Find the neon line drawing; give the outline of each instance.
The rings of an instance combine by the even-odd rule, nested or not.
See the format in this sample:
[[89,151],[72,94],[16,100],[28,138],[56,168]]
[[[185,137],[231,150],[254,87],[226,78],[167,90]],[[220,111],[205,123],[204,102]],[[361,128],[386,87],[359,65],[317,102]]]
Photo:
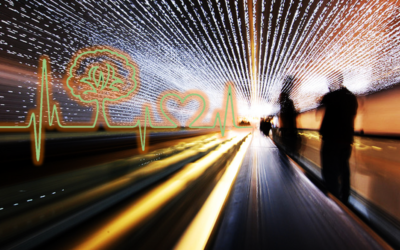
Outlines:
[[[107,103],[122,102],[132,97],[139,84],[139,79],[137,75],[138,67],[126,54],[113,48],[96,46],[79,51],[71,61],[69,69],[64,78],[66,88],[70,91],[70,95],[83,104],[92,105],[94,109],[92,122],[85,124],[67,124],[63,121],[59,104],[51,99],[52,91],[50,84],[51,78],[50,62],[46,56],[42,56],[39,61],[39,91],[37,108],[29,111],[26,121],[27,125],[21,126],[6,123],[0,124],[0,131],[29,131],[31,135],[32,160],[35,165],[41,165],[43,161],[45,137],[45,131],[57,128],[60,131],[83,130],[96,130],[101,122],[108,129],[116,130],[121,129],[125,130],[138,128],[138,132],[142,151],[145,151],[146,137],[146,128],[167,129],[178,127],[177,123],[166,114],[163,104],[166,98],[177,98],[182,104],[190,98],[196,97],[202,100],[203,106],[193,121],[189,123],[189,128],[208,129],[214,129],[219,124],[221,135],[225,135],[228,111],[231,107],[233,127],[241,129],[246,128],[251,128],[251,126],[238,126],[235,121],[234,100],[232,86],[228,84],[223,122],[219,111],[215,113],[215,118],[211,126],[198,126],[192,125],[205,113],[207,102],[201,94],[191,93],[182,97],[174,93],[166,93],[161,97],[159,106],[163,117],[173,125],[153,125],[149,106],[145,104],[143,108],[144,113],[142,119],[138,118],[135,124],[129,125],[114,125],[109,122],[106,110]],[[74,73],[85,59],[95,57],[110,58],[101,62],[96,62],[86,69],[85,73],[78,75]],[[126,73],[125,77],[115,70],[119,64],[126,66]],[[45,117],[45,111],[47,111],[47,121]],[[142,126],[141,120],[145,121]]]

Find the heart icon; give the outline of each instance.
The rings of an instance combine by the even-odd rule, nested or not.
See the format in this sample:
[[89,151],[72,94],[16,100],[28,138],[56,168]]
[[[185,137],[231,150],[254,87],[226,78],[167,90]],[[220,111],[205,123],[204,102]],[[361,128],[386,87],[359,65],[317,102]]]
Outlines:
[[177,128],[178,126],[175,121],[168,116],[164,109],[164,105],[163,105],[166,98],[171,97],[173,97],[178,98],[181,104],[185,103],[188,98],[194,97],[198,97],[201,101],[203,105],[200,111],[193,121],[189,124],[189,128],[204,128],[201,126],[194,126],[193,123],[195,123],[202,115],[205,111],[206,107],[206,100],[201,94],[197,93],[192,93],[185,96],[183,98],[177,94],[172,93],[164,94],[160,101],[160,108],[161,112],[165,118],[173,124],[172,126],[161,126],[158,128]]

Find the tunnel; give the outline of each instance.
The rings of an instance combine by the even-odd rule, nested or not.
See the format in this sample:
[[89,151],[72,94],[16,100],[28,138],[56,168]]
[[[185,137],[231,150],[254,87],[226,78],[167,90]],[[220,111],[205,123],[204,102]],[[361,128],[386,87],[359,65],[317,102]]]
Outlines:
[[400,70],[400,1],[394,0],[55,0],[0,0],[0,249],[372,249],[400,249]]

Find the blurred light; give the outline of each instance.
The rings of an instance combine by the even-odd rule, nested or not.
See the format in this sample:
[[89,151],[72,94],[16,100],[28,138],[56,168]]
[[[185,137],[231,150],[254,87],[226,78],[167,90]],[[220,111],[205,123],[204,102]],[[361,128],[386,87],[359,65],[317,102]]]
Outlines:
[[252,135],[249,135],[236,154],[235,157],[226,169],[224,174],[215,187],[200,210],[185,231],[174,248],[183,250],[188,249],[205,249],[210,237],[210,236],[216,225],[218,218],[222,212],[223,206],[229,195],[229,193],[234,182],[248,148],[252,140]]
[[[203,91],[211,101],[209,112],[219,108],[226,82],[235,83],[239,115],[246,115],[246,111],[269,113],[258,107],[270,105],[276,110],[277,101],[284,76],[293,75],[297,80],[291,95],[300,111],[314,107],[320,95],[327,91],[326,83],[322,78],[334,70],[343,70],[346,87],[358,94],[368,93],[398,83],[400,76],[399,1],[373,1],[351,2],[342,0],[328,1],[266,1],[258,2],[251,0],[243,5],[236,1],[135,1],[129,4],[120,1],[88,1],[75,3],[55,1],[8,1],[3,3],[0,18],[0,54],[2,67],[0,77],[7,88],[0,95],[0,113],[5,114],[0,120],[18,123],[25,122],[27,112],[36,106],[38,56],[47,54],[52,62],[54,99],[61,104],[64,119],[68,122],[82,122],[90,120],[93,108],[81,106],[71,99],[63,87],[62,79],[71,56],[79,49],[96,45],[112,46],[128,53],[140,67],[140,83],[139,92],[131,101],[111,107],[110,112],[114,122],[127,122],[141,115],[143,102],[156,105],[159,94],[169,89],[176,93],[194,89]],[[172,114],[182,122],[199,106],[193,102],[181,108],[170,106]],[[160,119],[159,113],[153,111],[154,120]]]
[[[243,138],[245,134],[240,134],[224,143],[214,142],[204,145],[200,148],[195,150],[188,150],[184,151],[175,157],[181,158],[191,154],[196,154],[200,151],[207,151],[207,149],[219,145],[216,149],[212,151],[205,156],[193,163],[188,164],[166,181],[158,185],[139,198],[122,211],[103,226],[97,230],[81,243],[74,249],[103,249],[109,247],[113,242],[117,241],[129,231],[137,228],[142,223],[150,218],[175,197],[191,183],[198,178],[216,161]],[[153,167],[165,166],[170,166],[174,160],[170,159],[167,163],[166,160],[155,162]]]

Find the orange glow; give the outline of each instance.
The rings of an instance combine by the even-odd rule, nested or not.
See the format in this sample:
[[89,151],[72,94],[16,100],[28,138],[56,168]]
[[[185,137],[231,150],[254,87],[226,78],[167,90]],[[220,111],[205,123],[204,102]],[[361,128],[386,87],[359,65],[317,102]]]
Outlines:
[[[168,180],[154,188],[149,192],[134,202],[123,212],[104,226],[98,230],[86,240],[74,249],[102,249],[106,248],[130,231],[136,228],[160,210],[165,205],[189,185],[193,181],[195,180],[225,153],[244,138],[245,134],[238,134],[238,135],[226,141],[220,145],[213,151],[194,163],[187,164],[183,169],[174,175]],[[202,151],[206,151],[219,143],[215,141],[194,150],[188,150],[181,153],[184,154],[190,154],[187,151],[197,152]],[[170,161],[167,165],[173,164]]]
[[190,249],[204,249],[215,226],[217,220],[229,195],[231,189],[238,173],[246,152],[252,140],[252,135],[250,135],[243,144],[220,180],[196,216],[188,227],[175,247],[175,249],[181,250]]

